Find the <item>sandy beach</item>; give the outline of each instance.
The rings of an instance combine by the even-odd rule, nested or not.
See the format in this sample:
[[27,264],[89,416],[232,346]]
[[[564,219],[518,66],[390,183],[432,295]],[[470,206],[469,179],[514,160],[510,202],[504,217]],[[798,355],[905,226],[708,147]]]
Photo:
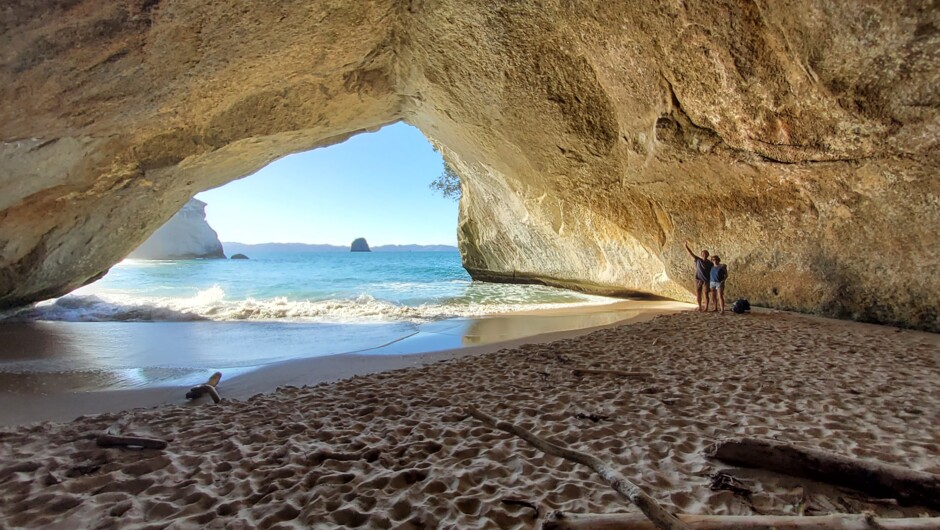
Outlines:
[[[506,497],[522,498],[545,507],[579,513],[635,512],[590,470],[535,450],[523,441],[466,416],[464,406],[472,405],[558,442],[601,457],[672,510],[698,514],[791,514],[858,513],[868,510],[891,517],[937,514],[919,506],[906,507],[807,480],[730,467],[702,455],[707,444],[730,435],[764,437],[940,474],[940,335],[770,311],[740,316],[686,311],[561,339],[503,346],[492,352],[448,352],[416,362],[421,366],[391,369],[369,356],[369,373],[313,386],[287,386],[254,397],[93,415],[67,423],[43,423],[0,430],[0,501],[3,527],[86,528],[534,528],[531,509],[501,502]],[[152,436],[170,441],[164,451],[97,448],[92,436],[109,428],[120,433]],[[725,469],[751,490],[749,497],[710,488],[709,475]],[[652,380],[573,373],[577,367],[652,372]],[[222,397],[235,398],[253,386],[234,379],[220,383]],[[129,397],[120,407],[139,406]]]

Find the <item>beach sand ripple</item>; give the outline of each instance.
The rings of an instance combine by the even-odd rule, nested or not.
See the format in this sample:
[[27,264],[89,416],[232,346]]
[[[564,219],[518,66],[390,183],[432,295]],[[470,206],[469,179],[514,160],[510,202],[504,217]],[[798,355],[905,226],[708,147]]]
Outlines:
[[[526,345],[489,354],[303,388],[287,387],[248,399],[88,416],[66,424],[48,423],[0,430],[0,526],[42,528],[368,528],[391,529],[446,528],[532,528],[534,521],[530,508],[501,503],[507,497],[523,498],[557,510],[606,513],[634,511],[589,469],[535,450],[521,440],[465,416],[461,407],[469,404],[549,438],[603,458],[670,508],[691,513],[730,514],[781,514],[873,511],[886,516],[919,515],[924,508],[904,508],[805,480],[725,466],[701,456],[708,443],[725,436],[763,436],[940,474],[940,349],[935,335],[771,312],[739,316],[687,312],[547,344]],[[98,449],[91,435],[108,428],[170,440],[167,450]],[[753,490],[750,498],[710,489],[710,474],[725,469]],[[652,380],[572,373],[576,367],[652,372]]]

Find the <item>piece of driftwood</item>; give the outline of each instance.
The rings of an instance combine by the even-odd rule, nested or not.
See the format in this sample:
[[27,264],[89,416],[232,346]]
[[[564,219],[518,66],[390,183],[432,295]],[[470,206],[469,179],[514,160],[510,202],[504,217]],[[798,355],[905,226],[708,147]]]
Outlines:
[[185,395],[189,399],[195,399],[207,394],[210,396],[214,403],[218,403],[222,400],[217,389],[213,386],[205,384],[190,388],[192,389]]
[[616,370],[597,369],[585,368],[577,368],[573,370],[574,375],[580,377],[584,375],[614,375],[622,377],[644,379],[653,377],[653,374],[648,372],[635,372]]
[[722,472],[717,472],[709,476],[710,481],[709,488],[714,491],[731,491],[733,494],[749,498],[754,493],[733,476]]
[[566,459],[589,467],[596,472],[610,484],[612,488],[640,509],[646,517],[662,530],[690,530],[688,526],[667,510],[635,484],[615,471],[608,465],[597,457],[561,446],[539,437],[527,430],[517,425],[497,419],[471,406],[466,409],[468,414],[490,426],[510,433],[523,439],[538,449],[548,454]]
[[529,508],[534,511],[534,518],[538,519],[542,512],[540,505],[532,501],[525,499],[514,497],[506,497],[501,499],[501,503],[508,505],[521,506]]
[[606,421],[610,420],[610,416],[596,414],[592,413],[589,414],[585,413],[576,413],[575,416],[578,419],[586,419],[591,421],[595,423],[602,421]]
[[706,450],[706,455],[730,464],[763,469],[789,475],[803,477],[860,491],[875,497],[895,498],[901,505],[918,505],[940,510],[940,475],[912,470],[904,467],[868,460],[850,458],[822,450],[805,448],[778,441],[758,438],[735,438],[716,442]]
[[[940,530],[940,518],[878,518],[863,514],[831,514],[823,516],[731,516],[678,514],[678,518],[691,529],[698,530],[900,530]],[[642,514],[573,514],[555,511],[549,514],[542,523],[541,530],[655,530],[657,526]]]
[[219,403],[221,398],[216,387],[221,379],[222,375],[221,372],[215,372],[208,380],[206,383],[193,387],[187,392],[185,397],[188,399],[195,399],[207,394],[211,397],[214,403]]
[[148,449],[163,449],[167,447],[168,443],[164,440],[153,438],[134,436],[126,436],[107,434],[101,434],[96,437],[96,444],[101,447],[140,447]]

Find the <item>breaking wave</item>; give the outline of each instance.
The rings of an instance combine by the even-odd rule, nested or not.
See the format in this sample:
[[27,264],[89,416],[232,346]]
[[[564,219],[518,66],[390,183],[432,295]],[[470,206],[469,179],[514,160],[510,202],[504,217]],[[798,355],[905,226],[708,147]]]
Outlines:
[[611,300],[600,297],[586,297],[582,302],[572,303],[478,303],[464,300],[460,303],[433,303],[411,306],[374,298],[366,294],[347,299],[307,300],[290,300],[286,298],[226,300],[222,287],[214,286],[188,298],[139,297],[107,294],[67,295],[6,316],[10,320],[33,320],[87,322],[122,321],[271,321],[360,322],[405,321],[418,323],[457,317],[472,317],[523,310],[535,310],[607,303]]

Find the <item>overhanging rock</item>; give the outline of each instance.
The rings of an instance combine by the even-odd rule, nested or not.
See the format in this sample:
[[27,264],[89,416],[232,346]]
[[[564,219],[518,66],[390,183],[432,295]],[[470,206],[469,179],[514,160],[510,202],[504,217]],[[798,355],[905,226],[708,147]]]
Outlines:
[[62,294],[96,277],[134,248],[197,192],[243,176],[285,154],[335,143],[400,119],[416,125],[440,146],[463,180],[459,241],[467,269],[490,278],[539,280],[599,291],[640,291],[689,300],[691,264],[682,246],[686,239],[720,254],[730,267],[729,297],[743,296],[760,305],[938,330],[940,256],[937,233],[940,223],[938,13],[918,2],[691,2],[485,2],[479,1],[267,2],[85,2],[13,3],[4,9],[0,74],[0,306],[8,307]]

